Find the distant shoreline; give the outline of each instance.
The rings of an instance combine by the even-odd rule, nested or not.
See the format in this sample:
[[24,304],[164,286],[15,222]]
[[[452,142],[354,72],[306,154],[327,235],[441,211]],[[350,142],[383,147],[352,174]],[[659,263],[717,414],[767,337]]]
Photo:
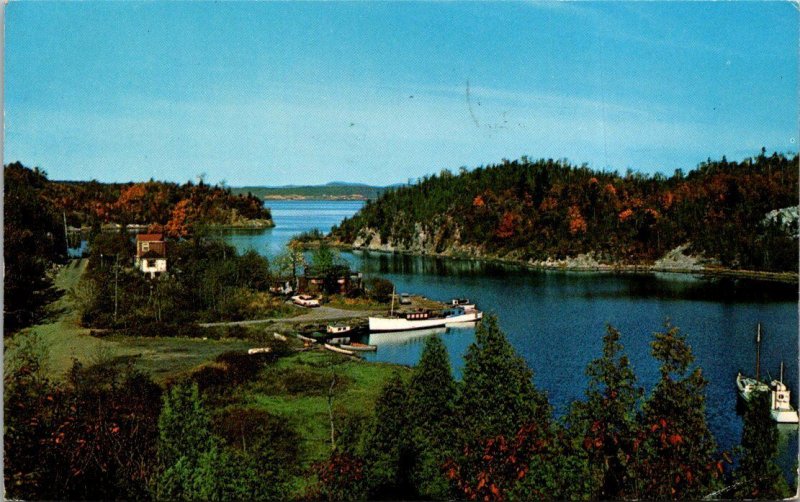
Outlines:
[[355,201],[364,201],[371,200],[367,197],[362,195],[324,196],[320,196],[314,195],[315,196],[295,195],[267,195],[262,197],[262,200],[267,201],[280,201],[284,200],[297,201]]
[[[275,227],[274,221],[270,219],[259,219],[257,220],[246,220],[242,222],[233,224],[224,223],[213,223],[206,225],[212,229],[255,229],[266,229]],[[151,224],[127,224],[126,229],[131,232],[138,233],[146,232],[150,228]],[[108,232],[115,231],[119,231],[122,225],[118,223],[105,223],[101,225],[101,231]],[[68,232],[80,232],[82,233],[91,231],[91,226],[85,226],[78,227],[67,227]]]

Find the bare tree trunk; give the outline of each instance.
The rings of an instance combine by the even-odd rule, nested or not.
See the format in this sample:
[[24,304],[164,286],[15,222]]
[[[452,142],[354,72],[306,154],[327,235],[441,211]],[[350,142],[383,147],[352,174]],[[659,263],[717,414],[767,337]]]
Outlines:
[[119,269],[118,264],[118,259],[119,257],[117,253],[115,261],[115,275],[114,298],[114,322],[116,323],[117,319],[118,307],[118,273]]
[[328,406],[330,425],[330,435],[331,447],[332,451],[335,450],[336,445],[335,442],[335,432],[332,403],[333,405],[333,390],[336,383],[336,375],[337,374],[333,373],[333,377],[329,389],[327,402]]

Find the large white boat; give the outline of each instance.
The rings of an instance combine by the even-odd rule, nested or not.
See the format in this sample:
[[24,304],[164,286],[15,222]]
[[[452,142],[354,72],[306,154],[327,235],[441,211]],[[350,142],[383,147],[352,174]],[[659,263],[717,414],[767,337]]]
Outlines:
[[790,399],[790,391],[783,382],[783,362],[781,362],[780,373],[780,378],[776,380],[772,380],[769,386],[771,394],[770,409],[773,420],[779,423],[785,423],[796,424],[800,422],[797,411],[791,406]]
[[483,314],[474,307],[468,310],[461,307],[457,307],[440,312],[420,311],[402,313],[387,317],[369,317],[369,332],[391,332],[417,330],[444,327],[453,324],[473,323],[479,321]]

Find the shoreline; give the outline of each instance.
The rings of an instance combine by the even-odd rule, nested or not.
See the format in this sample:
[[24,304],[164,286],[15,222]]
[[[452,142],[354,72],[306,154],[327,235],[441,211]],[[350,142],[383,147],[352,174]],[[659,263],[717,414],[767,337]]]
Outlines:
[[[228,229],[237,230],[263,230],[276,227],[273,219],[267,220],[246,220],[245,222],[232,224],[213,223],[206,225],[213,230],[224,230]],[[146,232],[150,226],[149,224],[127,224],[126,230],[137,233]],[[118,223],[103,223],[100,228],[104,232],[119,231],[122,225]],[[81,233],[87,233],[91,231],[91,226],[84,226],[78,227],[68,227],[68,232]]]
[[[376,253],[458,260],[522,267],[529,270],[548,271],[583,272],[595,272],[615,274],[634,273],[656,273],[687,274],[699,276],[718,277],[726,277],[798,284],[800,280],[797,272],[774,272],[730,269],[716,266],[697,268],[663,267],[646,264],[623,264],[571,265],[565,262],[552,261],[552,266],[540,263],[534,264],[527,261],[494,257],[478,257],[456,256],[440,253],[422,254],[406,251],[375,249],[367,247],[357,247],[350,244],[338,242],[328,242],[331,247],[342,250],[355,251],[364,251]],[[311,248],[320,244],[316,243],[300,243],[305,247]]]

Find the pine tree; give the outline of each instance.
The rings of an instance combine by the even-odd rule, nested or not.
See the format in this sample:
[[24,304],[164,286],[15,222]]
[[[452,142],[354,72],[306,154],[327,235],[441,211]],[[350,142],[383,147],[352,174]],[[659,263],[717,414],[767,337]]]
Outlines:
[[636,421],[637,401],[643,392],[636,385],[636,377],[620,342],[620,332],[608,325],[603,341],[603,356],[589,363],[586,372],[589,379],[585,402],[575,402],[568,419],[573,435],[588,455],[594,474],[596,486],[595,498],[617,499],[623,496],[631,474],[629,470],[636,432]]
[[636,496],[651,498],[694,499],[703,497],[719,488],[722,463],[715,461],[716,443],[706,421],[705,410],[705,390],[707,383],[700,369],[688,370],[694,359],[685,336],[679,332],[678,328],[667,325],[667,331],[653,334],[652,354],[661,364],[660,368],[661,378],[644,405],[639,437],[635,445],[637,447],[634,486]]
[[156,484],[156,498],[160,500],[248,500],[271,499],[280,497],[282,487],[273,482],[274,480],[260,472],[257,458],[241,454],[237,455],[234,450],[224,447],[219,439],[211,433],[209,416],[203,405],[196,384],[175,385],[165,396],[163,408],[159,420],[159,457],[164,468]]
[[777,425],[771,420],[769,393],[763,392],[754,394],[746,404],[741,444],[742,453],[739,466],[734,475],[734,484],[736,488],[733,497],[741,499],[780,499],[788,496],[788,487],[785,478],[776,462],[778,435]]
[[535,420],[543,430],[550,421],[550,410],[545,395],[536,389],[532,381],[533,374],[524,361],[515,351],[499,327],[496,316],[488,314],[476,328],[475,342],[470,345],[466,354],[461,397],[459,404],[461,427],[472,439],[480,439],[503,435],[511,437],[525,424]]
[[159,421],[159,460],[165,466],[175,465],[181,457],[196,459],[203,452],[209,450],[213,443],[213,439],[210,430],[210,418],[202,403],[199,393],[197,384],[174,385],[163,398],[163,406]]
[[452,374],[447,350],[442,340],[437,335],[427,339],[419,363],[414,370],[409,385],[408,408],[408,418],[410,426],[413,457],[412,478],[419,494],[424,498],[445,498],[450,492],[450,485],[444,474],[444,463],[453,451],[455,440],[453,432],[455,425],[455,410],[458,388]]
[[408,485],[410,448],[408,410],[408,398],[406,386],[398,374],[387,382],[376,402],[373,427],[366,441],[364,457],[366,468],[365,476],[370,497],[375,498],[396,497],[409,491]]

